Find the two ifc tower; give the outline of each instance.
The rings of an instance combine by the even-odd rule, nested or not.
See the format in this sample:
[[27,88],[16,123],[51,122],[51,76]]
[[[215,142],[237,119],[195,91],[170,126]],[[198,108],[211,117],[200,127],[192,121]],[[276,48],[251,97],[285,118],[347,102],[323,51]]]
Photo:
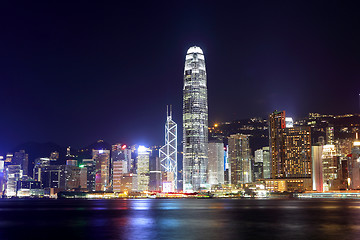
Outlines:
[[[207,89],[205,59],[202,51],[200,47],[194,46],[189,48],[186,55],[184,71],[183,104],[183,192],[195,192],[204,189],[208,189],[209,185],[207,179],[208,155],[208,112]],[[172,119],[172,112],[170,106],[170,112],[167,108],[167,120],[165,126],[165,145],[160,149],[159,154],[162,169],[166,174],[165,176],[167,183],[171,183],[170,189],[176,189],[177,177],[177,125]]]

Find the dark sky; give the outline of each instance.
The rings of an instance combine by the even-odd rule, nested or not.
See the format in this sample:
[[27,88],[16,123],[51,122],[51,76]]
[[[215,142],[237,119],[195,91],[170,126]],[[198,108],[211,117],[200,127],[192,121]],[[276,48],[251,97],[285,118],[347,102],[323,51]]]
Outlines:
[[[17,145],[26,141],[55,142],[61,145],[85,146],[101,138],[110,143],[121,142],[130,144],[139,143],[148,145],[163,144],[164,125],[166,114],[166,104],[172,104],[174,109],[174,120],[181,126],[183,69],[186,50],[193,45],[200,46],[204,51],[208,75],[209,123],[259,116],[265,117],[275,109],[283,109],[295,118],[305,116],[308,112],[337,113],[359,112],[360,58],[360,10],[355,1],[216,1],[191,2],[179,1],[117,1],[111,5],[108,1],[89,2],[73,1],[25,1],[1,2],[0,19],[0,78],[1,82],[0,107],[0,154],[9,151]],[[179,141],[182,134],[179,130]]]

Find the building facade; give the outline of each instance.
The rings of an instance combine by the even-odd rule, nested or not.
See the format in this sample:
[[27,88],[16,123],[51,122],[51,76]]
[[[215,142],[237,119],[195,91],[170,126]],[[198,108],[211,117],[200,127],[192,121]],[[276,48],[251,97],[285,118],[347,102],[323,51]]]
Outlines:
[[271,162],[272,166],[271,178],[276,179],[293,178],[311,178],[312,167],[311,156],[311,142],[310,127],[304,126],[286,128],[285,117],[285,111],[280,112],[275,112],[269,115],[270,125],[269,132]]
[[161,167],[161,171],[163,172],[170,173],[174,176],[171,183],[170,183],[173,187],[175,190],[177,187],[177,125],[172,119],[172,110],[170,105],[170,109],[167,109],[167,119],[165,125],[165,145],[161,147],[159,151],[159,155]]
[[95,190],[98,191],[105,191],[109,189],[111,185],[109,176],[110,172],[110,151],[108,150],[93,150],[92,153],[93,158],[95,162]]
[[184,73],[183,102],[183,192],[191,192],[198,191],[202,189],[209,189],[207,173],[208,161],[208,112],[207,89],[207,79],[204,54],[200,47],[195,46],[189,48],[186,55]]
[[148,191],[149,189],[149,182],[150,178],[149,163],[151,150],[150,149],[143,146],[139,146],[138,150],[137,163],[137,173],[138,191]]
[[231,184],[235,186],[239,186],[242,184],[248,183],[252,181],[251,164],[251,160],[249,144],[249,138],[247,135],[239,134],[235,134],[228,137],[228,154],[230,165],[230,170]]
[[210,185],[224,184],[224,144],[221,142],[209,142],[208,145],[208,181]]

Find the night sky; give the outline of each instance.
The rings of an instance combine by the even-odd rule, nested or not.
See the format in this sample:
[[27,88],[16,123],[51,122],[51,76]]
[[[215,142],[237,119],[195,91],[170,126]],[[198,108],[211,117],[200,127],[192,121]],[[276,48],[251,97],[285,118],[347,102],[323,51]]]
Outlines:
[[85,146],[99,139],[112,143],[119,142],[130,144],[163,145],[164,124],[166,117],[166,104],[172,104],[174,111],[173,117],[179,126],[179,141],[181,141],[183,68],[187,49],[195,44],[204,50],[208,77],[209,123],[228,121],[256,116],[265,117],[275,109],[286,111],[295,118],[307,116],[308,112],[333,113],[359,113],[360,57],[360,10],[355,1],[216,1],[191,2],[179,1],[118,1],[113,4],[103,1],[94,2],[38,1],[10,1],[0,3],[0,77],[1,81],[0,108],[0,153],[4,154],[19,144],[29,141],[46,142],[51,141],[64,146],[71,145],[75,147]]

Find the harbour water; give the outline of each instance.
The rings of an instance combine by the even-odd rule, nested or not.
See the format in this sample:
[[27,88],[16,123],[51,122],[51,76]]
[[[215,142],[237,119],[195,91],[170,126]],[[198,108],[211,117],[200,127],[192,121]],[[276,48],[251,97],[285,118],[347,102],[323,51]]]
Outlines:
[[318,239],[335,240],[360,239],[360,201],[354,200],[278,200],[268,199],[264,200],[254,199],[144,199],[106,200],[41,200],[1,199],[0,204],[0,240],[21,239],[94,239],[100,240],[117,239],[280,239]]

